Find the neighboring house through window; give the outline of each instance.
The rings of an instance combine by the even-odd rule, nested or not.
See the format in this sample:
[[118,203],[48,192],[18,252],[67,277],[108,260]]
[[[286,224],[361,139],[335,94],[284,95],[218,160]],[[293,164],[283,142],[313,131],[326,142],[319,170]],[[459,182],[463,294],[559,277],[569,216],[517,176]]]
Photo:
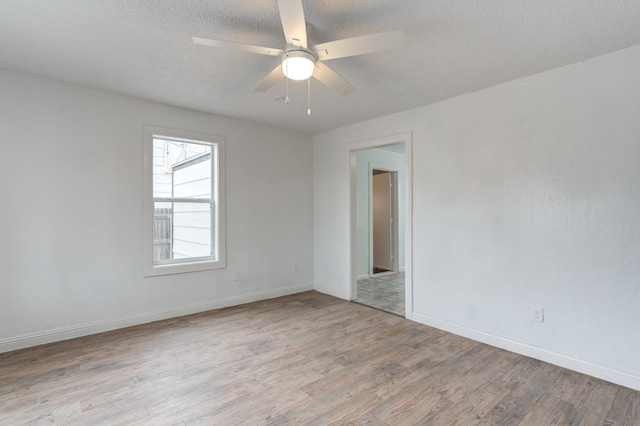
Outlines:
[[144,276],[150,276],[221,268],[225,267],[224,244],[224,140],[220,137],[157,127],[145,126],[144,139],[144,227],[145,243]]

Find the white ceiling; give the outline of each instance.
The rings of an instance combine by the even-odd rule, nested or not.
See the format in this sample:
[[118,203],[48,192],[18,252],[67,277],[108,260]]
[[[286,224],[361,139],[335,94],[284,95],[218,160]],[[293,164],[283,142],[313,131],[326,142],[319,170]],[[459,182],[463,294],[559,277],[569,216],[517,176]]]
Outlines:
[[356,87],[356,92],[344,97],[313,81],[312,86],[312,117],[306,117],[306,83],[292,83],[289,105],[272,98],[284,94],[284,80],[263,94],[252,92],[256,84],[278,64],[278,58],[193,45],[191,36],[228,40],[283,49],[284,39],[275,0],[0,0],[0,68],[8,69],[222,115],[236,117],[310,133],[314,133],[427,104],[640,44],[640,0],[619,0],[302,0],[311,44],[385,31],[404,30],[406,39],[404,47],[384,52],[326,62]]

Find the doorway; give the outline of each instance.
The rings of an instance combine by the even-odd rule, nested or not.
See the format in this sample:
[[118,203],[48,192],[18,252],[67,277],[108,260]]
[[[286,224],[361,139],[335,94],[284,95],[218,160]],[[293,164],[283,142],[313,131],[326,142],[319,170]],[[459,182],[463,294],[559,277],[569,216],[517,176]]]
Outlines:
[[372,167],[371,173],[369,205],[370,217],[370,276],[388,273],[398,272],[397,237],[397,190],[398,172],[396,171]]
[[351,224],[352,258],[352,281],[351,300],[355,302],[405,317],[410,310],[406,300],[411,300],[410,279],[406,266],[411,264],[405,260],[408,244],[407,231],[411,229],[408,222],[409,202],[407,187],[407,160],[405,150],[405,143],[391,143],[351,150],[351,196],[352,218]]

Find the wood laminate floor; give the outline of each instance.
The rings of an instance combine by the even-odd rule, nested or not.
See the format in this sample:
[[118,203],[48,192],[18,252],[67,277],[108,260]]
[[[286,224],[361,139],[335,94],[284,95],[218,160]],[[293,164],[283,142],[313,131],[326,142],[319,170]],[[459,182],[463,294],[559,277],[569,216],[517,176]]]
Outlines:
[[640,393],[632,390],[440,331],[399,317],[314,292],[306,293],[174,319],[23,350],[0,354],[0,425],[41,424],[180,424],[230,425],[239,424],[274,424],[475,425],[639,425]]

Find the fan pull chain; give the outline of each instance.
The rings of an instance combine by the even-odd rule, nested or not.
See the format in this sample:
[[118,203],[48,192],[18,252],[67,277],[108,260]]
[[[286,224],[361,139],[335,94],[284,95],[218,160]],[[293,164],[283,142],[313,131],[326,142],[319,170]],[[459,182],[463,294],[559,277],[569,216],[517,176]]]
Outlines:
[[285,94],[285,104],[288,104],[289,102],[289,78],[287,77],[285,77],[285,87],[286,85]]
[[311,116],[311,95],[310,84],[311,78],[309,78],[308,80],[307,78],[308,85],[307,89],[308,99],[308,104],[307,115],[310,116]]

